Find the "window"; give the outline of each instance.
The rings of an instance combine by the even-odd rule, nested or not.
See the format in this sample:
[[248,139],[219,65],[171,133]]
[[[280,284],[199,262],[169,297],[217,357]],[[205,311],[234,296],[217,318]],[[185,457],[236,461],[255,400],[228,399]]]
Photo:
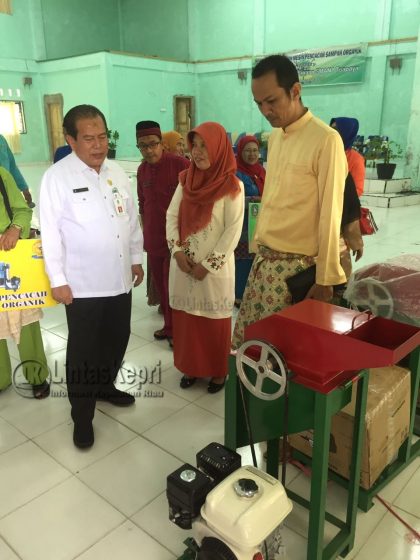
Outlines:
[[24,118],[23,103],[19,101],[0,101],[0,134],[4,135],[13,153],[20,153],[20,134],[26,133],[25,120]]
[[12,11],[11,0],[0,0],[0,13],[8,14],[11,15],[12,13]]
[[23,102],[19,101],[15,101],[14,103],[15,121],[17,124],[17,128],[20,134],[26,134],[27,130],[26,129],[26,124],[25,119]]
[[23,102],[19,101],[0,101],[0,114],[2,118],[0,126],[0,133],[4,133],[9,134],[10,132],[22,134],[27,134]]

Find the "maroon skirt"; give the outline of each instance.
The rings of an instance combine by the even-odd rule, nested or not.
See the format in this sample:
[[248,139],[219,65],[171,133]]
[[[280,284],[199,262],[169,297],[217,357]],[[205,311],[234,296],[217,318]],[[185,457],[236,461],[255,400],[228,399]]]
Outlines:
[[228,360],[231,344],[231,318],[212,319],[205,317],[192,315],[180,310],[173,310],[173,340],[174,362],[176,368],[189,377],[226,377],[228,370]]

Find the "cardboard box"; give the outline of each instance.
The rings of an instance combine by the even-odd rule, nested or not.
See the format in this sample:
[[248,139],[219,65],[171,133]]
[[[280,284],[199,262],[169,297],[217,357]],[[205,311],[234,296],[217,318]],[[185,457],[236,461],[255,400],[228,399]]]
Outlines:
[[[410,371],[398,366],[370,369],[367,406],[361,468],[361,486],[366,489],[370,488],[376,481],[382,472],[396,457],[399,448],[408,435],[410,406]],[[332,418],[329,460],[329,468],[344,477],[349,479],[356,394],[356,387],[354,387],[352,401],[341,411]],[[313,444],[313,430],[310,430],[289,436],[289,442],[292,447],[311,457]]]

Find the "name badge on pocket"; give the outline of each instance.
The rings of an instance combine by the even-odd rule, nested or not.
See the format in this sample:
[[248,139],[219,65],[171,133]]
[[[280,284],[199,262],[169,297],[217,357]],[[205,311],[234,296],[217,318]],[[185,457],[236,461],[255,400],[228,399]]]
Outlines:
[[120,192],[119,192],[118,188],[114,187],[112,190],[113,200],[115,211],[117,215],[126,215],[127,212],[126,212],[123,199]]

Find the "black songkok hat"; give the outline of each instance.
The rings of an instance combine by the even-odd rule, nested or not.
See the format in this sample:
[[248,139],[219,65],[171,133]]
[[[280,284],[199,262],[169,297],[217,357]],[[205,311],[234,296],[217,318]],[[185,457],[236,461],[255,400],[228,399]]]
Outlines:
[[136,137],[139,138],[143,136],[154,135],[159,136],[157,137],[162,138],[162,135],[159,123],[152,121],[141,121],[136,124]]

